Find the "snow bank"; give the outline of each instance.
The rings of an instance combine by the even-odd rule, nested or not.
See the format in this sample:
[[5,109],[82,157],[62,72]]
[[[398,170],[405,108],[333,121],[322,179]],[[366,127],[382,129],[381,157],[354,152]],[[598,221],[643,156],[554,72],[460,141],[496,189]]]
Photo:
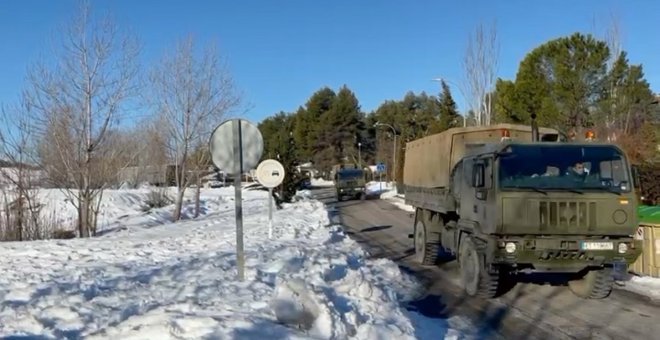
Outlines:
[[333,181],[329,181],[322,178],[312,178],[310,181],[311,185],[315,187],[327,187],[335,185]]
[[[165,223],[164,215],[171,207],[144,213],[139,209],[140,191],[108,192],[105,201],[107,223],[117,231],[92,239],[3,243],[0,283],[0,337],[155,339],[206,338],[230,338],[413,339],[429,331],[429,319],[400,308],[400,303],[414,298],[420,290],[417,282],[404,273],[392,261],[367,259],[364,251],[337,226],[329,226],[328,214],[321,202],[307,201],[288,205],[274,213],[274,240],[268,240],[266,193],[261,191],[244,191],[244,222],[246,265],[245,282],[236,281],[235,234],[233,188],[202,190],[203,217],[174,224]],[[437,320],[432,338],[455,335],[444,320]],[[61,205],[63,216],[71,212]]]
[[630,276],[629,280],[623,282],[623,286],[621,286],[621,290],[622,289],[634,292],[638,294],[650,297],[653,301],[660,302],[660,278],[656,278],[643,276]]

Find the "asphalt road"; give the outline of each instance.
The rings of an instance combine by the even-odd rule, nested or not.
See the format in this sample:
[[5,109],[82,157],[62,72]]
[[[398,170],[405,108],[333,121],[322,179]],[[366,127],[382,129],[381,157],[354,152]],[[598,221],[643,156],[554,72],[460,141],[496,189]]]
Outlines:
[[615,289],[607,300],[584,300],[573,295],[566,286],[536,282],[519,283],[504,295],[496,299],[486,300],[467,297],[462,291],[455,260],[440,267],[423,267],[412,262],[413,244],[408,235],[412,233],[413,215],[400,209],[384,200],[373,198],[363,201],[358,200],[337,202],[331,189],[313,189],[314,196],[328,205],[330,217],[334,222],[342,224],[350,237],[363,245],[373,257],[383,257],[391,259],[398,263],[402,269],[410,272],[422,280],[427,286],[427,295],[409,306],[410,309],[416,310],[429,317],[441,319],[456,315],[468,317],[478,328],[475,335],[480,338],[533,339],[660,339],[660,305],[645,297],[623,290]]

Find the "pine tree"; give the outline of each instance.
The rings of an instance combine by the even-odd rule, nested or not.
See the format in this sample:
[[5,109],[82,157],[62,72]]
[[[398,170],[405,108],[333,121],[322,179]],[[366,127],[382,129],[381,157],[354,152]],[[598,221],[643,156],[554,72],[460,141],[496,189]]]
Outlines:
[[447,84],[443,80],[441,83],[442,92],[440,96],[439,104],[440,118],[439,116],[440,126],[440,130],[443,131],[453,127],[460,126],[462,122],[456,107],[456,103],[453,98],[450,90]]

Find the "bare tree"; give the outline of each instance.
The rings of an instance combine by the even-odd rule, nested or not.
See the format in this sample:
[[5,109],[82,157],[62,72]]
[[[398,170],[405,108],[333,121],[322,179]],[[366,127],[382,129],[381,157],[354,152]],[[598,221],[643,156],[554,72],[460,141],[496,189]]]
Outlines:
[[239,105],[240,97],[236,94],[233,82],[229,72],[214,48],[208,48],[196,59],[193,39],[189,37],[177,44],[174,55],[166,55],[150,76],[153,93],[149,95],[157,111],[163,118],[163,128],[166,132],[168,147],[175,165],[177,194],[173,216],[174,222],[180,219],[185,190],[191,179],[189,168],[193,151],[200,149],[207,143],[213,128],[233,109]]
[[492,116],[492,94],[495,85],[498,66],[499,50],[499,45],[496,28],[496,24],[494,21],[488,33],[484,31],[484,27],[482,23],[478,24],[476,29],[474,35],[470,34],[463,63],[465,75],[465,84],[469,109],[475,113],[475,117],[476,125],[490,125]]
[[102,151],[112,126],[117,123],[130,98],[136,93],[137,67],[136,63],[139,47],[136,40],[118,30],[117,26],[108,18],[97,20],[92,17],[89,6],[84,3],[76,19],[64,30],[60,49],[55,51],[56,60],[55,64],[38,63],[29,73],[29,86],[24,95],[28,104],[27,111],[39,132],[43,147],[50,158],[43,160],[54,163],[45,165],[50,177],[60,179],[59,183],[78,211],[78,231],[80,238],[94,235],[96,230],[94,205],[98,206],[103,191],[108,185],[107,176],[96,176],[99,170],[108,158],[117,156]]
[[36,158],[33,146],[34,138],[34,132],[28,121],[27,117],[23,116],[21,108],[3,109],[0,118],[5,129],[0,129],[0,156],[5,166],[0,169],[0,178],[3,196],[5,204],[3,208],[5,215],[3,219],[4,225],[0,239],[22,241],[46,238],[50,236],[40,218],[40,210],[41,206],[38,199],[38,184],[40,172],[35,162]]
[[[610,11],[609,21],[606,27],[605,40],[608,46],[610,52],[610,56],[607,62],[607,73],[612,72],[616,62],[623,52],[621,27],[619,18],[616,13]],[[616,111],[619,109],[618,101],[619,87],[612,78],[609,84],[609,90],[611,99],[609,111],[606,115],[605,120],[605,127],[607,131],[607,139],[610,141],[616,141],[617,137],[615,130],[616,121],[618,116]]]

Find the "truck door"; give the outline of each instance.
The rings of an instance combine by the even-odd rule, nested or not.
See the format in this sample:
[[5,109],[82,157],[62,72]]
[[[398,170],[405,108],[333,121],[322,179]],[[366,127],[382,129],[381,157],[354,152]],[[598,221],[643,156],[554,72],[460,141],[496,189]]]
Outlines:
[[490,215],[488,210],[489,206],[488,202],[491,198],[492,180],[492,162],[490,158],[476,158],[470,161],[472,161],[470,183],[470,188],[465,192],[469,195],[465,195],[464,202],[467,203],[462,209],[471,220],[477,222],[484,223],[489,220],[493,219],[488,217]]

